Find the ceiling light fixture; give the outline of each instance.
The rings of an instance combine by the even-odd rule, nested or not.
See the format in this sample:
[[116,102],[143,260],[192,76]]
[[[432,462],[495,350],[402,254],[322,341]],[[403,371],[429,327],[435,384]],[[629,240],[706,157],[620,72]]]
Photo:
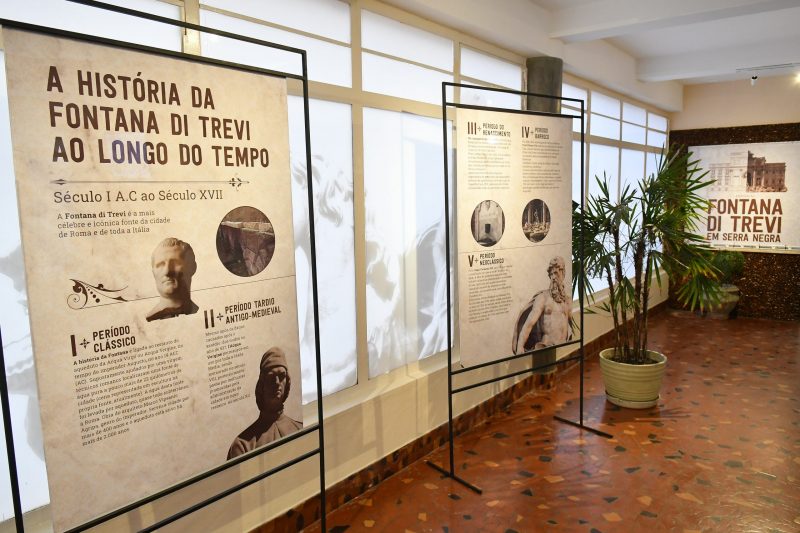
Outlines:
[[751,86],[755,86],[756,83],[758,79],[758,76],[751,76],[750,80]]

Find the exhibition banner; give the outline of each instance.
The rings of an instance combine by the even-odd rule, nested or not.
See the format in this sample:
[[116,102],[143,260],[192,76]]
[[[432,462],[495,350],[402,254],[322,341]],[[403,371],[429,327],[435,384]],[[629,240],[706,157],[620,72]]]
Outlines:
[[700,191],[710,202],[710,209],[704,227],[699,228],[699,232],[711,245],[753,248],[800,248],[800,218],[797,214],[800,207],[800,142],[779,142],[771,143],[735,144],[689,147],[693,159],[699,160],[698,167],[708,172],[708,178],[716,181]]
[[12,140],[45,451],[55,530],[68,529],[298,430],[302,421],[286,88],[286,79],[155,54],[4,28]]
[[572,118],[460,108],[457,112],[457,149],[456,208],[460,355],[462,364],[466,366],[564,343],[572,340],[571,315],[571,170]]

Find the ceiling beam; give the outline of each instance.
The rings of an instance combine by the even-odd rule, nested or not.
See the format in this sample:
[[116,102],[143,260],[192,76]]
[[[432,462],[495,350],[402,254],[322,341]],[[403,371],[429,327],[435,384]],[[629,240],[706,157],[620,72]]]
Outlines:
[[636,32],[720,19],[788,8],[797,7],[797,0],[682,0],[660,1],[632,0],[600,0],[591,3],[559,10],[553,12],[549,36],[567,42],[587,41],[618,36]]
[[[795,63],[800,64],[800,37],[774,42],[698,52],[690,54],[679,54],[641,59],[637,61],[637,77],[642,82],[654,82],[672,80],[685,80],[735,74],[738,69],[757,69],[746,72],[746,76],[759,75],[758,67],[766,67]],[[766,68],[761,72],[768,74],[772,69]]]

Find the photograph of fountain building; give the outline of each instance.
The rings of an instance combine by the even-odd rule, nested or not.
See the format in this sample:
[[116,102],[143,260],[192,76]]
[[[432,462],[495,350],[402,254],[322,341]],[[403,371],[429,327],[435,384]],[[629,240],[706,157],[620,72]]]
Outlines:
[[766,157],[756,157],[752,152],[748,151],[747,182],[747,192],[786,192],[787,188],[785,183],[786,171],[786,162],[778,162],[770,163],[766,161]]

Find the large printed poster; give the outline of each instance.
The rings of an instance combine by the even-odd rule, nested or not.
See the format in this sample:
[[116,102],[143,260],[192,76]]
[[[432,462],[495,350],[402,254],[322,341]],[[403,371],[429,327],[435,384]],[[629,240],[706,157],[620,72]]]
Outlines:
[[567,342],[573,339],[571,324],[571,119],[558,117],[459,108],[457,114],[457,196],[458,290],[461,362],[466,366]]
[[702,191],[711,204],[705,227],[700,228],[700,232],[710,244],[715,245],[760,248],[800,248],[800,219],[796,214],[800,205],[800,142],[780,142],[774,143],[736,144],[691,147],[692,159],[700,160],[698,166],[704,171],[708,171],[708,178],[716,181]]
[[4,32],[15,171],[17,182],[32,331],[52,511],[56,530],[64,530],[298,430],[302,426],[299,358],[285,79],[139,52],[5,28]]

